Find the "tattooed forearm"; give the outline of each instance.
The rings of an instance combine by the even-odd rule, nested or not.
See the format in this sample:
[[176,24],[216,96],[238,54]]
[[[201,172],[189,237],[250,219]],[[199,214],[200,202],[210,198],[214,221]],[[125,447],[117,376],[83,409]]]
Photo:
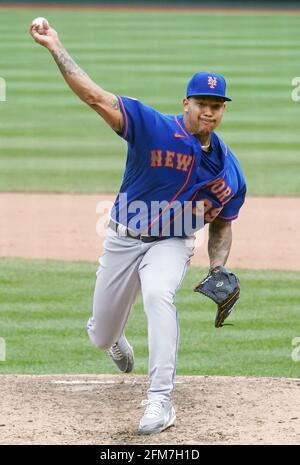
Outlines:
[[213,268],[219,265],[225,265],[229,255],[232,241],[232,236],[231,223],[219,222],[215,222],[210,224],[209,231],[208,252],[210,260],[210,267]]
[[65,49],[61,43],[55,43],[55,45],[49,49],[62,74],[63,78],[74,93],[84,102],[92,108],[118,133],[122,133],[124,122],[123,116],[118,99],[115,95],[103,89],[90,78],[87,73],[80,68]]
[[77,75],[86,76],[86,74],[76,63],[64,48],[61,44],[56,49],[51,52],[63,76],[70,75]]

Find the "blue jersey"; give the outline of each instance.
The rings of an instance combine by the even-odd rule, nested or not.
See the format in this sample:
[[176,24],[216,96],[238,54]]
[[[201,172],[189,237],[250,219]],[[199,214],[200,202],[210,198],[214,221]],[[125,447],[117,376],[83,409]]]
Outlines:
[[119,135],[128,142],[128,151],[125,172],[122,184],[111,214],[113,219],[143,234],[166,236],[183,236],[191,234],[183,225],[184,216],[192,221],[193,229],[198,229],[197,218],[204,217],[204,223],[213,222],[217,217],[224,221],[231,221],[238,217],[239,210],[244,202],[246,191],[246,186],[243,174],[238,161],[228,147],[214,131],[211,135],[211,147],[209,153],[204,152],[198,139],[188,132],[183,120],[183,115],[164,115],[139,101],[128,97],[118,97],[124,120],[123,132]]

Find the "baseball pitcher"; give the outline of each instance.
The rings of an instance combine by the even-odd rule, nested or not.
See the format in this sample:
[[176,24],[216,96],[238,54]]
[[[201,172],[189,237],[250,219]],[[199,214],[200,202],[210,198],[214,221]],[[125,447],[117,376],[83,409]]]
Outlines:
[[221,122],[227,101],[231,100],[226,94],[226,83],[223,76],[210,72],[198,72],[188,82],[181,115],[165,115],[133,98],[115,95],[98,86],[74,61],[60,42],[57,32],[45,20],[38,27],[33,23],[29,29],[34,40],[48,49],[67,83],[76,95],[100,115],[116,134],[127,141],[127,161],[123,180],[111,214],[103,254],[100,259],[95,288],[92,314],[87,326],[89,337],[96,346],[106,351],[123,373],[130,373],[134,366],[134,353],[124,334],[129,314],[137,294],[141,292],[148,323],[149,387],[146,400],[142,401],[145,410],[139,424],[139,433],[146,434],[160,432],[173,425],[176,417],[171,398],[174,385],[179,334],[178,314],[175,302],[176,291],[180,286],[194,251],[195,230],[209,222],[209,240],[208,247],[210,266],[208,275],[194,290],[214,300],[217,305],[215,326],[220,328],[239,297],[240,287],[237,277],[225,268],[232,241],[231,222],[237,218],[246,194],[245,180],[239,164],[232,152],[214,130]]

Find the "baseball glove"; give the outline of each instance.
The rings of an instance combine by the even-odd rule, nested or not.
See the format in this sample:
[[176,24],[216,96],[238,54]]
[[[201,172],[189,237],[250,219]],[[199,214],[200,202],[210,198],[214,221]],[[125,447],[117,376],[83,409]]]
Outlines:
[[199,292],[212,299],[217,305],[217,311],[215,319],[215,327],[222,327],[224,320],[228,317],[239,297],[240,293],[240,286],[238,278],[231,272],[221,265],[211,270],[204,280],[197,285],[194,289],[195,292]]

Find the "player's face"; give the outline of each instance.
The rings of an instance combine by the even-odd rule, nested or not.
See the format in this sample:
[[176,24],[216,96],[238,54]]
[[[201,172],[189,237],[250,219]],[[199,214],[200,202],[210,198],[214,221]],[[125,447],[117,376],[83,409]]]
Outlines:
[[221,122],[225,109],[225,104],[222,98],[201,96],[197,97],[192,97],[183,100],[184,112],[184,120],[188,130],[195,135],[206,135],[211,133]]

